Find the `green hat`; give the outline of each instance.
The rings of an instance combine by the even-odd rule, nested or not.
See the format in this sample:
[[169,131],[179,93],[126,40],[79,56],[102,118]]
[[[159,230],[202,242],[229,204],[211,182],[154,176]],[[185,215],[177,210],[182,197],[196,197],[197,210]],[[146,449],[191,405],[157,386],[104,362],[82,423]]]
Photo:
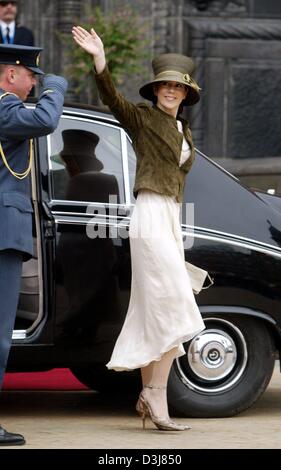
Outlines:
[[195,67],[194,61],[189,57],[180,54],[170,53],[166,53],[158,56],[152,61],[152,66],[154,74],[154,80],[146,84],[140,88],[139,92],[142,97],[153,102],[155,96],[153,88],[153,84],[165,81],[175,81],[183,84],[187,86],[189,90],[185,100],[181,103],[184,105],[193,105],[201,99],[199,92],[200,88],[193,78],[191,76],[194,71]]
[[42,48],[28,46],[9,44],[0,44],[0,64],[21,65],[31,70],[36,74],[45,74],[39,67],[39,56]]

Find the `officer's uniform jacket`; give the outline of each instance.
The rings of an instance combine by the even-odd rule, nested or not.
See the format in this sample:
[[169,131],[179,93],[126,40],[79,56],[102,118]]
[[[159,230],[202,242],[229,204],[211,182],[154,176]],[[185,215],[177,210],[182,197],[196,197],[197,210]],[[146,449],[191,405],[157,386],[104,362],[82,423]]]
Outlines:
[[[48,83],[40,95],[38,103],[35,109],[27,109],[19,98],[13,94],[9,94],[0,98],[0,139],[5,156],[11,169],[19,173],[24,172],[28,166],[29,158],[29,139],[49,134],[56,129],[62,111],[65,89],[62,77],[50,76]],[[28,259],[33,253],[32,226],[32,214],[33,210],[31,200],[30,177],[20,180],[14,177],[5,166],[2,158],[0,156],[0,250],[14,249],[23,253],[24,259]],[[4,90],[0,89],[0,97],[4,94]]]

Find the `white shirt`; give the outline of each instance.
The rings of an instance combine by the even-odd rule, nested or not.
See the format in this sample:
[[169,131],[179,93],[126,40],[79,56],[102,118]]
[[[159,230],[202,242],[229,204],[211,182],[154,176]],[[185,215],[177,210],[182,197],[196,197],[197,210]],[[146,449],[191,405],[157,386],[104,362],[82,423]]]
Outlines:
[[0,24],[2,36],[4,40],[4,42],[7,34],[7,27],[9,27],[9,32],[11,43],[13,43],[13,41],[15,33],[15,25],[16,27],[15,21],[12,21],[12,22],[8,24],[1,20],[0,19]]
[[[184,136],[183,135],[183,139],[182,148],[179,166],[182,166],[190,156],[191,154],[191,150],[189,145]],[[182,122],[178,120],[177,119],[177,124],[179,132],[183,133],[183,129]]]

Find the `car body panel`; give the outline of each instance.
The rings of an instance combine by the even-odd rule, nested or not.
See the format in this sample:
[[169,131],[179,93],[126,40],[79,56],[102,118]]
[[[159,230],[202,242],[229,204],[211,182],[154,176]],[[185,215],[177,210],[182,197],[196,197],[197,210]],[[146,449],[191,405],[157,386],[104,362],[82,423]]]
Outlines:
[[[135,158],[130,139],[112,115],[97,108],[66,106],[58,128],[51,136],[39,138],[35,143],[36,164],[33,170],[33,197],[35,210],[40,286],[40,311],[33,325],[17,318],[13,344],[8,365],[8,370],[43,370],[55,367],[83,367],[104,366],[109,359],[116,339],[124,321],[130,297],[131,265],[128,229],[134,202],[133,189]],[[267,198],[244,187],[238,180],[197,150],[194,164],[187,177],[182,215],[182,228],[186,259],[208,271],[214,279],[214,286],[201,292],[196,298],[203,317],[213,315],[226,317],[236,315],[263,321],[272,336],[277,351],[281,349],[281,214]],[[66,143],[63,139],[63,130],[84,130],[99,135],[95,156],[103,166],[102,170],[88,169],[70,176],[71,166],[62,156]],[[97,238],[96,231],[103,234]]]

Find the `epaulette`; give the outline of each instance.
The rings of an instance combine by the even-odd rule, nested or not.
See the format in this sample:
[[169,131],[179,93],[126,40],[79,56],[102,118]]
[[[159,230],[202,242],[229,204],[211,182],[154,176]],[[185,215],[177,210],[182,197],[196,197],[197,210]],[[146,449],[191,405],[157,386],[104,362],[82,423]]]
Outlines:
[[17,97],[18,99],[18,96],[14,93],[10,92],[6,92],[1,95],[0,96],[0,100],[2,100],[5,96],[9,95],[13,95]]
[[55,91],[51,89],[48,89],[44,91],[43,94],[47,94],[52,93]]

